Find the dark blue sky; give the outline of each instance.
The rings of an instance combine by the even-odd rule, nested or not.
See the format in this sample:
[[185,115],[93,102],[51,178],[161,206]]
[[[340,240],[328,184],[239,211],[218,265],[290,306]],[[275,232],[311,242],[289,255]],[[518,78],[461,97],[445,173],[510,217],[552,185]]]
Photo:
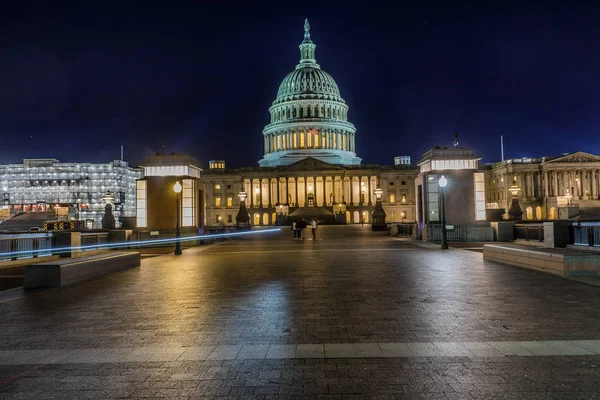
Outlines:
[[337,80],[343,97],[350,106],[349,118],[357,127],[357,152],[365,163],[391,164],[395,155],[410,155],[415,160],[433,145],[451,146],[453,133],[458,130],[462,146],[475,148],[487,163],[500,159],[500,134],[505,135],[505,157],[554,155],[579,150],[600,154],[600,26],[598,19],[600,8],[591,4],[492,3],[442,2],[361,2],[355,7],[338,2],[307,3],[209,2],[178,3],[37,2],[4,2],[0,16],[0,131],[0,163],[19,162],[22,158],[54,157],[64,161],[104,161],[119,157],[120,145],[125,145],[125,158],[136,164],[159,149],[163,137],[168,151],[191,153],[205,166],[210,159],[225,159],[229,166],[256,166],[263,150],[262,131],[280,82],[298,63],[304,18],[309,18],[318,63]]

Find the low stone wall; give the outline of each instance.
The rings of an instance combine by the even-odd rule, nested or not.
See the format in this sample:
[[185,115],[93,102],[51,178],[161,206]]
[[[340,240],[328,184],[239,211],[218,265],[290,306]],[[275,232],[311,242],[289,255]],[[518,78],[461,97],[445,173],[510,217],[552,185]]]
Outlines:
[[140,254],[137,252],[112,252],[105,254],[100,254],[91,256],[63,259],[36,264],[26,266],[24,270],[24,288],[33,288],[60,287],[125,269],[136,267],[140,265]]
[[536,248],[527,246],[523,246],[504,244],[486,244],[483,248],[483,259],[521,267],[543,271],[562,276],[600,276],[600,255],[560,249]]

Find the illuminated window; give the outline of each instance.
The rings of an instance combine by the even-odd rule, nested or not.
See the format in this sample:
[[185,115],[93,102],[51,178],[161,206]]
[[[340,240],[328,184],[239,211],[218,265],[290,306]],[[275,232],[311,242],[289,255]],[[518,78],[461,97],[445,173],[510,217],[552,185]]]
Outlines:
[[312,134],[308,133],[307,134],[307,147],[312,147]]
[[215,206],[217,207],[221,206],[221,198],[219,197],[215,197]]
[[276,150],[281,150],[281,138],[278,134],[277,139],[276,146]]
[[484,173],[473,173],[474,177],[475,205],[475,220],[485,220],[485,182]]
[[298,147],[303,148],[304,146],[304,132],[301,132],[300,135],[300,146]]
[[296,148],[298,147],[297,142],[297,133],[295,132],[294,131],[292,135],[293,141],[293,147]]
[[395,202],[395,194],[391,193],[389,195],[389,202],[393,202],[391,203]]
[[406,203],[407,199],[406,194],[402,194],[401,201],[402,203]]
[[147,182],[144,180],[140,180],[136,182],[136,208],[137,212],[136,215],[136,219],[137,227],[140,228],[147,227],[147,213],[146,194]]
[[192,179],[183,179],[182,204],[182,226],[195,226],[195,218],[196,214],[195,205],[195,181]]
[[221,185],[220,184],[216,184],[215,186],[215,190],[220,190],[221,189]]
[[327,134],[323,133],[322,138],[322,147],[325,148],[327,147],[326,135]]
[[227,197],[227,206],[230,207],[233,205],[233,198],[231,197]]

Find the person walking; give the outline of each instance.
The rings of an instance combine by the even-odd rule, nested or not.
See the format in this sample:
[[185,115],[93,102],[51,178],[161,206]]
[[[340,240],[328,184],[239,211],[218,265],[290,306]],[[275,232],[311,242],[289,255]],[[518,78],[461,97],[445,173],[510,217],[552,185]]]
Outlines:
[[292,226],[293,236],[293,240],[297,240],[298,234],[298,221],[297,219],[293,221]]
[[312,228],[312,232],[313,240],[315,241],[317,240],[316,236],[317,224],[317,219],[314,217],[313,216],[311,223]]
[[299,221],[299,236],[297,236],[303,240],[305,239],[304,234],[304,230],[307,226],[306,222],[303,217]]

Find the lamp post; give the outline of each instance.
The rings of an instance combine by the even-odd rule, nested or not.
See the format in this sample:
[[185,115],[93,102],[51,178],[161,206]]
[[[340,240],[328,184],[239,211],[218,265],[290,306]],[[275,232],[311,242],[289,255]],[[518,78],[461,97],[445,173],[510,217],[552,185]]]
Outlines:
[[180,203],[179,198],[182,190],[182,186],[178,180],[174,185],[173,189],[176,195],[176,244],[174,254],[177,255],[182,255],[182,252],[180,240]]
[[447,179],[442,175],[438,182],[441,189],[441,222],[442,226],[441,228],[442,232],[442,236],[441,249],[448,249],[447,236],[446,222],[445,201],[445,188],[447,185]]
[[101,220],[101,224],[103,229],[116,229],[116,223],[115,218],[112,212],[112,206],[115,199],[113,194],[109,191],[103,195],[103,200],[105,204],[105,213]]
[[379,230],[387,230],[386,216],[385,212],[382,206],[381,197],[383,192],[378,183],[374,193],[376,196],[376,200],[375,209],[372,214],[372,231]]
[[513,184],[508,190],[511,195],[511,205],[508,212],[510,220],[521,220],[522,218],[523,212],[520,207],[518,201],[518,195],[520,191],[519,187],[516,183],[516,179],[514,179]]
[[240,206],[239,211],[236,217],[236,225],[237,229],[249,229],[250,225],[250,218],[249,214],[246,209],[245,200],[247,196],[246,192],[242,189],[239,193],[238,196],[240,200]]

